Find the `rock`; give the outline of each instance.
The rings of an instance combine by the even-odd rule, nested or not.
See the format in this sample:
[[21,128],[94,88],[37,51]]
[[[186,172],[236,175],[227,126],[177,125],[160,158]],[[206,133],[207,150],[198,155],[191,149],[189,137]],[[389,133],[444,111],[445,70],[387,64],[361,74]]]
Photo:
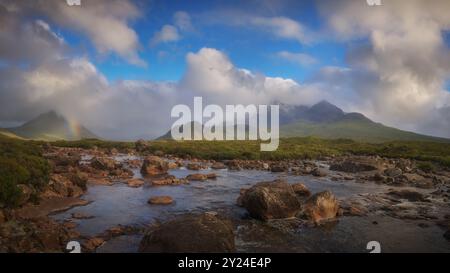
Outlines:
[[181,216],[174,220],[162,224],[157,228],[149,230],[142,240],[139,247],[139,252],[158,253],[226,253],[235,252],[235,237],[233,231],[233,227],[230,221],[221,219],[215,215],[204,213],[206,214],[194,215],[190,214]]
[[104,239],[98,237],[94,237],[87,240],[82,244],[84,250],[88,252],[90,252],[94,251],[105,242]]
[[194,173],[196,174],[191,174],[186,177],[187,180],[194,181],[204,181],[210,179],[216,179],[217,177],[218,176],[214,173],[204,174],[198,173]]
[[315,194],[306,200],[303,206],[302,214],[309,220],[313,221],[314,223],[318,223],[324,220],[334,219],[337,215],[339,208],[339,203],[335,196],[329,191],[326,191]]
[[116,163],[114,159],[103,157],[95,157],[91,159],[91,166],[96,169],[100,170],[111,171],[117,168]]
[[180,166],[175,162],[169,162],[168,164],[168,168],[171,169],[176,169]]
[[143,186],[145,182],[141,179],[131,179],[127,181],[127,184],[129,187],[136,188]]
[[204,181],[208,179],[208,178],[206,174],[195,173],[197,174],[191,174],[186,177],[187,180],[196,181]]
[[190,163],[185,167],[189,170],[193,170],[197,171],[202,169],[202,166],[200,164],[194,163]]
[[168,163],[159,157],[155,156],[150,156],[145,158],[141,169],[141,174],[144,176],[154,176],[158,175],[167,174],[168,169]]
[[154,196],[156,197],[151,197],[148,201],[149,204],[156,205],[168,205],[173,203],[173,198],[169,196]]
[[310,197],[311,193],[307,187],[304,184],[300,183],[294,183],[296,184],[292,184],[291,186],[296,195],[301,198],[305,198]]
[[76,212],[74,213],[72,213],[71,217],[74,219],[91,219],[95,217],[93,216],[82,213],[78,212],[78,213]]
[[403,173],[401,169],[397,168],[389,168],[385,170],[384,173],[386,176],[394,178],[399,176]]
[[20,190],[21,191],[21,195],[18,202],[19,205],[23,205],[26,204],[29,200],[33,191],[29,186],[22,184],[17,185],[17,186]]
[[330,165],[330,170],[335,171],[354,173],[362,172],[379,170],[380,168],[380,164],[374,160],[364,159],[358,159],[354,160],[347,160]]
[[288,167],[286,165],[278,164],[273,164],[270,168],[271,172],[284,172],[288,171]]
[[420,188],[426,188],[424,189],[432,188],[434,185],[431,179],[428,179],[424,177],[421,175],[414,173],[405,173],[401,176],[401,180],[402,179],[408,183]]
[[168,175],[163,177],[152,179],[151,182],[153,186],[175,185],[187,184],[189,182],[185,179],[179,179],[174,176],[170,175]]
[[225,169],[227,168],[225,164],[221,162],[214,162],[216,163],[212,164],[211,168],[214,169]]
[[213,173],[208,173],[207,175],[206,173],[207,179],[216,179],[218,177],[217,174]]
[[240,194],[236,201],[238,206],[243,207],[243,203],[242,200],[244,196],[248,189],[243,188],[241,189],[240,190]]
[[395,191],[396,190],[388,192],[389,196],[390,195],[400,199],[405,199],[411,202],[425,202],[426,200],[425,196],[422,194],[418,192],[409,190],[401,190]]
[[300,208],[300,203],[295,193],[290,185],[286,181],[280,180],[276,180],[271,182],[259,182],[246,191],[245,192],[241,199],[243,207],[245,207],[252,217],[263,220],[286,218],[294,217]]
[[319,168],[314,169],[311,173],[314,176],[319,177],[323,177],[327,176],[327,174],[326,170]]
[[237,171],[242,170],[242,168],[241,163],[237,160],[230,160],[225,163],[228,167],[229,170],[233,170]]

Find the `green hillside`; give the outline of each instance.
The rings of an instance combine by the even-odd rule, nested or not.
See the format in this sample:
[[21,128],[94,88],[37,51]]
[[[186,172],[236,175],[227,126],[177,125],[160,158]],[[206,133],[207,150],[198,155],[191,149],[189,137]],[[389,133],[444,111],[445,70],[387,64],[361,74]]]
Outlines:
[[18,127],[5,129],[1,129],[0,133],[12,137],[27,139],[51,141],[62,140],[75,140],[89,138],[98,138],[97,136],[81,125],[72,125],[62,116],[53,111],[51,111],[40,115],[36,118]]
[[395,140],[418,141],[450,142],[448,139],[433,137],[419,134],[385,126],[379,123],[376,123],[369,120],[343,120],[327,123],[313,123],[305,121],[299,121],[295,123],[283,125],[280,129],[280,137],[301,137],[314,136],[329,139],[339,139],[343,138],[367,142],[383,142]]

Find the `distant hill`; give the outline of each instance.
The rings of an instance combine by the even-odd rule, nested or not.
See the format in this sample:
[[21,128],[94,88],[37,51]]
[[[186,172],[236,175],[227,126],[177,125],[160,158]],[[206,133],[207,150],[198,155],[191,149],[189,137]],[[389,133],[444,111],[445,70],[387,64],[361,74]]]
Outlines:
[[[328,139],[334,139],[343,138],[366,142],[382,142],[398,140],[417,141],[450,142],[450,139],[441,138],[423,135],[386,126],[380,123],[374,122],[360,113],[346,113],[341,109],[334,105],[326,101],[322,101],[312,106],[280,104],[280,137],[302,137],[313,136]],[[172,139],[170,131],[157,139]]]
[[336,106],[326,101],[322,101],[310,107],[304,106],[280,105],[280,137],[298,137],[313,136],[330,139],[343,138],[369,142],[380,142],[396,140],[450,142],[450,139],[441,138],[418,134],[413,132],[405,131],[374,122],[360,113],[346,113]]
[[7,136],[17,138],[50,141],[61,140],[76,140],[88,138],[99,138],[83,126],[78,124],[70,123],[65,118],[54,111],[49,111],[51,112],[44,113],[20,126],[14,128],[0,129],[0,133]]

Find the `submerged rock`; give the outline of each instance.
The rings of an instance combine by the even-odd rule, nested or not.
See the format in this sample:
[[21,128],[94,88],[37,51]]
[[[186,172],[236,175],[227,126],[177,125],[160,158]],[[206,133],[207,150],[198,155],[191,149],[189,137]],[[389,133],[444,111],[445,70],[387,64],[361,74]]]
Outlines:
[[422,202],[426,201],[426,199],[424,195],[418,192],[409,190],[399,190],[397,191],[396,190],[388,192],[388,194],[394,197],[401,199],[405,199],[411,202]]
[[224,163],[220,162],[216,162],[212,164],[211,167],[213,169],[226,169],[227,167]]
[[136,188],[143,186],[145,182],[143,180],[139,179],[131,179],[127,181],[127,184],[129,187]]
[[157,156],[149,156],[144,159],[144,161],[141,170],[141,174],[144,176],[153,176],[167,174],[169,168],[168,163],[159,157]]
[[326,191],[315,194],[306,200],[304,204],[303,203],[302,215],[309,220],[313,221],[315,223],[325,220],[333,219],[337,216],[339,208],[339,203],[335,196],[329,191]]
[[295,192],[287,182],[282,180],[277,180],[270,182],[261,182],[256,184],[244,192],[240,201],[252,217],[263,220],[287,218],[293,217],[300,209],[300,203]]
[[169,196],[153,196],[155,197],[151,197],[148,201],[149,204],[156,205],[168,205],[173,203],[173,198]]
[[181,216],[174,220],[164,223],[157,228],[147,232],[140,244],[139,252],[160,253],[226,253],[235,251],[235,239],[232,225],[230,221],[222,219],[210,213],[195,215],[190,214]]

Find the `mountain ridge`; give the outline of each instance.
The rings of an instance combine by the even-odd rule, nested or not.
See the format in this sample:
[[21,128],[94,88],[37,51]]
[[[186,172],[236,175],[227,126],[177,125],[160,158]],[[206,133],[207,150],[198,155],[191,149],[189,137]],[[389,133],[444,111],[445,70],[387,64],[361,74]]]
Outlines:
[[77,140],[89,138],[100,138],[83,126],[72,122],[72,124],[63,116],[52,110],[47,112],[43,113],[18,127],[8,128],[3,128],[0,133],[8,136],[26,139],[52,141],[59,140]]

